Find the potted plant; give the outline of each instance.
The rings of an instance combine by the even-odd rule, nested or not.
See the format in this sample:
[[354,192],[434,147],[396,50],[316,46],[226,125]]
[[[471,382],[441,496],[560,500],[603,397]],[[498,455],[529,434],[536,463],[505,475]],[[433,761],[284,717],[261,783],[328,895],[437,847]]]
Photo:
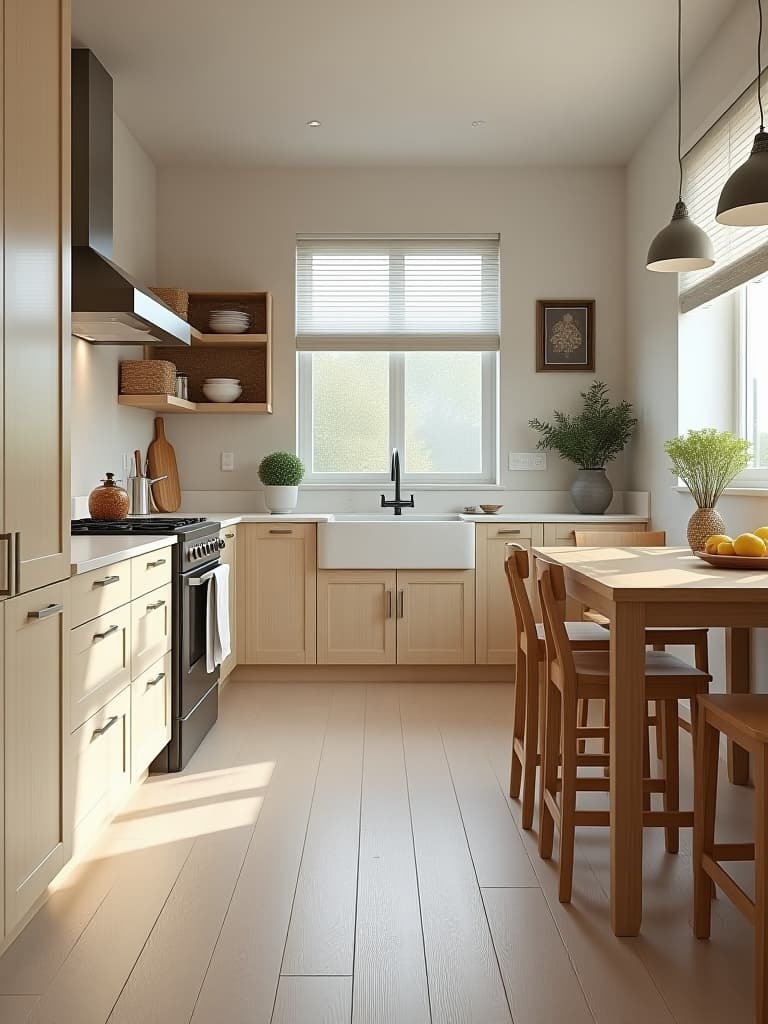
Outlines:
[[555,451],[563,458],[578,465],[578,472],[570,491],[573,502],[579,512],[585,514],[603,514],[613,498],[613,488],[606,475],[605,466],[622,452],[630,440],[637,422],[631,403],[624,401],[612,407],[608,395],[608,385],[596,379],[585,392],[581,392],[584,407],[576,416],[554,411],[552,424],[535,419],[529,421],[530,426],[542,434],[536,448]]
[[737,475],[749,466],[751,459],[750,443],[726,431],[718,431],[712,427],[698,430],[692,430],[665,443],[664,447],[672,462],[671,472],[685,483],[698,506],[689,521],[687,531],[687,538],[692,551],[703,550],[707,538],[715,534],[724,534],[726,524],[715,506],[722,493]]
[[298,487],[304,475],[305,469],[303,462],[293,453],[283,451],[271,453],[262,459],[258,469],[258,476],[264,487],[264,499],[267,510],[272,513],[290,513],[295,509],[298,498]]

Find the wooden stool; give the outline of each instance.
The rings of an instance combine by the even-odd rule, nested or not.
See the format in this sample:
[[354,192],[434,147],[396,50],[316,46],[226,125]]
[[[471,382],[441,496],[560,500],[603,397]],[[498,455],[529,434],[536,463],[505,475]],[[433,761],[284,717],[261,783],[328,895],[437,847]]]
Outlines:
[[[695,816],[693,858],[694,880],[694,932],[698,939],[708,939],[711,929],[711,898],[713,882],[726,895],[755,927],[755,1021],[759,1024],[768,1024],[768,854],[768,695],[760,694],[739,695],[715,695],[698,698],[698,731],[695,755]],[[753,755],[753,774],[755,785],[755,843],[715,843],[715,829],[720,737],[721,732]],[[755,901],[751,899],[722,866],[720,861],[755,861]]]
[[[510,796],[516,800],[522,792],[521,825],[528,831],[533,824],[537,766],[540,762],[539,747],[539,728],[540,674],[545,658],[544,626],[535,622],[526,581],[530,575],[529,555],[527,550],[514,543],[507,543],[506,548],[505,568],[511,592],[515,619],[516,677],[513,723],[513,742],[510,787]],[[609,637],[601,626],[581,621],[566,623],[568,642],[574,650],[609,650]],[[603,731],[585,730],[582,735],[603,735]]]
[[[609,766],[609,754],[587,754],[579,751],[579,740],[583,734],[577,720],[578,701],[595,698],[609,701],[610,656],[606,651],[572,652],[561,613],[566,594],[563,567],[538,559],[538,584],[545,629],[547,670],[539,852],[544,860],[552,856],[555,824],[560,832],[559,898],[563,903],[571,900],[576,826],[610,826],[610,811],[576,810],[577,793],[583,791],[609,791],[610,780],[605,777],[579,777],[578,768],[588,766]],[[644,810],[644,825],[664,827],[666,848],[670,853],[678,852],[679,828],[693,826],[693,812],[679,811],[679,762],[678,699],[691,699],[707,691],[711,677],[665,652],[647,652],[645,671],[646,697],[660,702],[664,724],[664,779],[651,779],[646,757],[643,786],[645,794],[662,793],[664,811]],[[603,728],[588,732],[606,736],[610,730]]]

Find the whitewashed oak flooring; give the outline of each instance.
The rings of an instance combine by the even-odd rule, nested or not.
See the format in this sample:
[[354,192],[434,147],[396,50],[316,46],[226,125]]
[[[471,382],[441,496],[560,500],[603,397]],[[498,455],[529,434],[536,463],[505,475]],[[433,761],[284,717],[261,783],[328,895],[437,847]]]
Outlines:
[[[520,833],[518,805],[507,798],[512,687],[497,685],[270,685],[231,682],[222,695],[220,720],[184,774],[154,778],[139,789],[86,861],[68,869],[54,886],[50,899],[0,961],[0,1021],[4,1024],[340,1024],[509,1024],[745,1024],[752,1021],[752,932],[724,897],[715,901],[711,942],[698,942],[691,933],[690,835],[683,832],[679,856],[664,853],[662,830],[645,831],[645,917],[640,938],[619,940],[609,931],[607,832],[596,829],[578,831],[573,903],[564,907],[557,902],[556,862],[539,861],[534,834]],[[752,793],[723,784],[719,820],[734,841],[750,837]],[[683,740],[684,799],[690,796],[690,748]]]

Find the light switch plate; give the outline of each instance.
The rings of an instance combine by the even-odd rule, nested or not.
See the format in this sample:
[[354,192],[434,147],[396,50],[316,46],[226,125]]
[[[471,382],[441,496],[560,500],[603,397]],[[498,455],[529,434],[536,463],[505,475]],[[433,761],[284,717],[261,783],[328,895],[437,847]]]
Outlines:
[[508,467],[510,471],[545,471],[547,467],[547,458],[546,454],[542,452],[520,453],[508,452]]
[[234,471],[234,452],[221,452],[221,471]]

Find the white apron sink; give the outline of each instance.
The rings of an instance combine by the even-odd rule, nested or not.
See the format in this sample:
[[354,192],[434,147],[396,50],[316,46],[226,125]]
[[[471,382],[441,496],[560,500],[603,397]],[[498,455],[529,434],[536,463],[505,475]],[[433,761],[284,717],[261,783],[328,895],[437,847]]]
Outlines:
[[398,518],[392,514],[360,514],[336,515],[334,521],[318,524],[318,567],[324,569],[473,569],[475,565],[475,528],[473,523],[460,521],[455,515],[404,515]]

